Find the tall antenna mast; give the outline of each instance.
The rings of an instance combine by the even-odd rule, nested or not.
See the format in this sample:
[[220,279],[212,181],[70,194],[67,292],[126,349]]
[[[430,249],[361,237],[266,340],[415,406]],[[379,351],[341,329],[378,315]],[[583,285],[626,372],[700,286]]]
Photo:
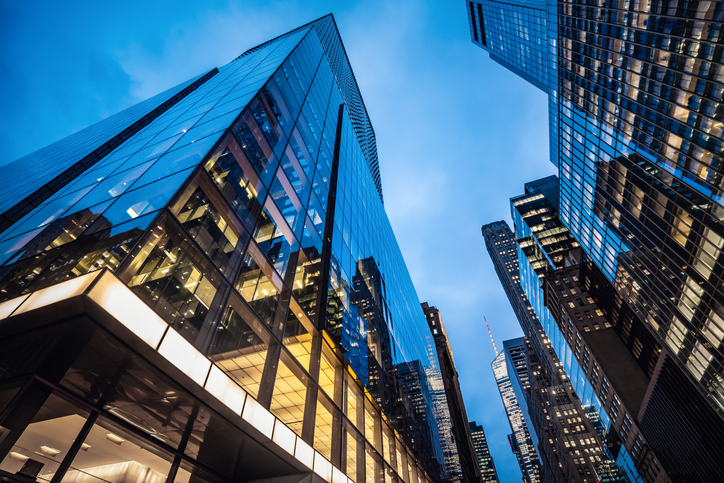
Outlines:
[[486,322],[487,329],[489,333],[492,344],[493,345],[496,357],[500,354],[499,353],[496,346],[488,323],[484,315],[485,324]]

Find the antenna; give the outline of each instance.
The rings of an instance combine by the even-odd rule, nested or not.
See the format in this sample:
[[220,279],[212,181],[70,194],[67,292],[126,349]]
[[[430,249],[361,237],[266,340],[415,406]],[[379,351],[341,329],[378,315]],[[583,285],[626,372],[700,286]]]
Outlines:
[[496,357],[500,354],[499,353],[496,346],[488,323],[484,315],[485,324],[486,322],[487,329],[489,333],[492,344],[493,345]]

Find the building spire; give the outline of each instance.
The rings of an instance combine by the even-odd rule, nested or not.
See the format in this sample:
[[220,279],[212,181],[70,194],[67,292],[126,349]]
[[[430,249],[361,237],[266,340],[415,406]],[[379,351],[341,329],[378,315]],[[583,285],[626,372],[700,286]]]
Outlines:
[[484,315],[484,319],[490,336],[490,338],[495,352],[496,358],[498,355],[499,354],[492,335],[489,325]]

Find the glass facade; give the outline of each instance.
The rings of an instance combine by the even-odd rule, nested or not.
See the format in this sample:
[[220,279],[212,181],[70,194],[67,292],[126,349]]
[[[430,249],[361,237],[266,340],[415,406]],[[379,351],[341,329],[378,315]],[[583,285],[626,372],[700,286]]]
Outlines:
[[[606,443],[609,434],[601,420],[602,408],[583,373],[578,368],[578,360],[559,358],[558,354],[570,354],[570,350],[547,306],[539,277],[546,273],[556,273],[556,268],[565,264],[564,260],[571,249],[576,250],[575,242],[555,218],[555,211],[548,197],[558,198],[550,188],[557,184],[557,179],[549,177],[526,184],[527,194],[512,199],[511,204],[518,235],[523,237],[518,241],[505,222],[495,222],[482,227],[485,243],[499,277],[526,337],[522,339],[504,342],[505,362],[514,369],[511,387],[518,402],[524,422],[528,427],[540,460],[539,475],[540,481],[586,481],[589,475],[597,474],[609,481],[622,481],[620,473],[613,465],[613,455],[608,457]],[[575,379],[568,374],[577,374]]]
[[[642,323],[662,349],[659,366],[673,367],[665,376],[678,380],[677,370],[697,392],[690,405],[681,407],[682,416],[669,422],[670,413],[653,405],[643,408],[651,436],[671,432],[671,436],[654,438],[655,451],[669,455],[664,463],[673,478],[717,478],[723,469],[714,456],[722,451],[719,445],[706,442],[712,430],[724,437],[722,374],[724,367],[721,342],[724,332],[721,285],[723,234],[721,227],[723,209],[721,156],[724,139],[721,125],[724,63],[721,46],[721,28],[724,12],[721,2],[586,2],[564,0],[547,2],[549,59],[550,154],[560,173],[560,219]],[[682,400],[681,393],[657,374],[651,381],[657,399]],[[675,434],[698,447],[694,453],[670,451],[665,441]],[[517,20],[511,15],[502,24]],[[477,35],[471,24],[473,43]]]
[[497,355],[492,364],[493,371],[512,431],[511,440],[511,445],[516,456],[525,482],[530,483],[536,483],[540,481],[540,469],[538,460],[528,428],[510,378],[508,365],[506,361],[506,351]]
[[[434,413],[446,408],[445,400],[435,396],[431,375],[440,374],[435,347],[413,285],[383,207],[374,135],[332,16],[324,17],[243,53],[232,62],[54,145],[52,153],[38,152],[8,166],[8,177],[20,166],[33,170],[53,153],[64,153],[68,161],[58,167],[68,179],[35,201],[23,216],[7,216],[8,226],[0,235],[0,306],[9,307],[3,317],[37,309],[29,303],[43,294],[87,280],[100,286],[110,277],[125,284],[106,305],[118,300],[146,315],[136,333],[154,350],[150,358],[164,357],[159,369],[175,366],[185,374],[173,388],[140,377],[147,367],[127,371],[141,380],[123,387],[132,399],[135,385],[147,384],[161,395],[134,402],[139,408],[109,402],[93,358],[80,360],[70,353],[58,366],[80,364],[76,376],[43,377],[47,383],[27,383],[43,392],[55,387],[59,397],[82,401],[80,413],[60,403],[22,419],[15,413],[25,400],[44,404],[44,397],[0,390],[11,411],[0,413],[0,434],[12,435],[0,443],[0,469],[11,481],[25,475],[55,481],[64,478],[113,481],[122,475],[155,482],[177,480],[234,481],[290,474],[295,470],[275,461],[288,453],[328,482],[436,482],[443,458]],[[14,333],[0,351],[0,384],[37,375],[31,363],[21,368],[13,355],[30,343]],[[286,451],[258,458],[233,456],[245,443],[249,426]],[[65,454],[57,465],[33,456],[33,434],[48,432],[52,425],[71,447],[56,442],[47,447]],[[79,328],[77,346],[81,352],[116,354]],[[37,188],[20,184],[8,188],[8,199],[24,199]],[[76,173],[67,168],[92,149],[99,158]],[[225,415],[206,405],[209,392],[237,414]],[[105,154],[95,148],[120,130],[124,139]],[[148,346],[134,341],[126,358]],[[37,356],[39,367],[52,366],[53,358]],[[103,336],[108,342],[118,335],[111,331]],[[131,318],[122,324],[136,328]],[[52,182],[42,177],[40,187]]]
[[492,59],[524,78],[545,92],[548,92],[549,77],[548,73],[547,20],[544,0],[527,0],[507,1],[476,0],[467,2],[469,23],[474,43],[489,53]]

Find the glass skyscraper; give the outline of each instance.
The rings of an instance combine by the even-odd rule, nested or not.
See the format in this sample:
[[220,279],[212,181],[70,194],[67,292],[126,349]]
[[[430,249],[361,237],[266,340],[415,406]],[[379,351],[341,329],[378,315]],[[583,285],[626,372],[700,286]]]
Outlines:
[[[511,1],[525,16],[506,14],[502,21],[496,13],[487,14],[477,1],[466,2],[473,43],[480,44],[481,33],[526,21],[530,30],[538,25],[532,19],[545,9],[547,62],[531,69],[548,71],[548,86],[551,161],[560,169],[560,220],[583,249],[582,265],[595,266],[602,276],[595,291],[607,292],[604,280],[615,289],[606,298],[620,306],[602,307],[611,322],[643,327],[647,335],[639,340],[659,350],[645,398],[636,418],[646,442],[627,442],[638,450],[628,466],[653,468],[660,462],[671,479],[678,481],[715,481],[724,471],[721,460],[724,436],[724,354],[721,349],[724,336],[724,293],[722,286],[724,236],[722,184],[724,65],[721,34],[724,9],[723,2],[583,2],[576,0],[545,1],[545,5]],[[520,30],[509,29],[507,39],[528,51],[531,35],[521,40]],[[642,476],[651,482],[663,477],[652,473]],[[521,74],[520,58],[511,70]],[[625,344],[630,330],[619,332]],[[498,54],[488,47],[491,57],[498,62]],[[651,451],[658,457],[641,457]]]
[[435,409],[428,373],[440,372],[432,336],[383,207],[375,137],[335,23],[331,14],[246,51],[230,62],[2,168],[0,208],[0,480],[21,482],[48,481],[228,482],[287,477],[298,482],[313,472],[326,482],[438,482],[441,451],[433,415]]
[[512,432],[509,437],[511,446],[518,460],[523,479],[527,483],[540,483],[540,466],[536,451],[515,391],[511,382],[508,365],[506,361],[506,351],[499,353],[491,364]]

